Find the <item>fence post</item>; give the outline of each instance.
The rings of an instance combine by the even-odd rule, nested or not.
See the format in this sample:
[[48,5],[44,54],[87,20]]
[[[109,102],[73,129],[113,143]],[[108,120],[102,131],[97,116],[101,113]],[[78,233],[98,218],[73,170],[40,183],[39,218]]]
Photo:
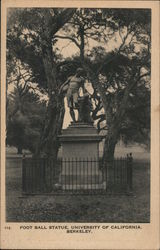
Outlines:
[[23,154],[22,159],[22,193],[25,193],[26,191],[26,181],[25,183],[26,175],[26,171],[25,166],[26,168],[25,163],[25,154]]
[[103,187],[104,190],[107,191],[107,168],[106,161],[104,158],[100,160],[99,158],[99,166],[101,166],[102,173]]
[[133,186],[132,183],[133,167],[133,160],[132,153],[128,154],[127,155],[127,189],[129,193],[132,193]]

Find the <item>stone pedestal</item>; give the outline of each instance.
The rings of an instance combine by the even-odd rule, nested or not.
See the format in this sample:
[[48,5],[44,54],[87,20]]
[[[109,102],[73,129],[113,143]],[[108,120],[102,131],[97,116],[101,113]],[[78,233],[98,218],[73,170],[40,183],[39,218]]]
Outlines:
[[60,178],[60,182],[63,189],[71,190],[72,189],[76,190],[81,189],[98,189],[102,188],[102,173],[99,167],[99,142],[102,140],[103,136],[98,135],[97,129],[91,124],[81,123],[83,122],[78,122],[74,123],[72,122],[70,126],[62,131],[62,135],[59,137],[62,147],[62,172]]

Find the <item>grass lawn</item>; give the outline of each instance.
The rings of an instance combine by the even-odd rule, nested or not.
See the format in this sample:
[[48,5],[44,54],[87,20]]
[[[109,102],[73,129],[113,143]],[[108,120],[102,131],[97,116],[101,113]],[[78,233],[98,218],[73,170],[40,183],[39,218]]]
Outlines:
[[149,165],[147,162],[139,161],[134,165],[133,174],[133,196],[121,195],[83,195],[57,195],[27,196],[23,197],[21,193],[21,161],[11,159],[7,160],[6,173],[6,218],[7,222],[87,222],[108,222],[132,223],[146,223],[150,221],[150,176]]

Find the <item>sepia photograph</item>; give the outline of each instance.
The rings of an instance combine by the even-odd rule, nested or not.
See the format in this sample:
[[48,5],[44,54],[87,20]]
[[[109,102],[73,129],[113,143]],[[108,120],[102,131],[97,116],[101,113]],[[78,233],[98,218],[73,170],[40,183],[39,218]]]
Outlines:
[[7,131],[6,138],[6,221],[11,222],[125,222],[150,222],[150,111],[151,39],[151,9],[125,9],[57,8],[8,8],[7,13],[7,47],[6,56],[7,72],[6,127]]
[[[133,4],[129,1],[119,6],[116,0],[111,3],[95,4],[83,1],[83,5],[76,1],[72,4],[53,4],[52,0],[47,4],[35,1],[31,4],[3,0],[2,20],[4,20],[2,31],[2,90],[1,94],[2,112],[2,135],[1,143],[2,183],[1,187],[2,203],[1,210],[3,235],[2,242],[3,249],[72,249],[132,249],[159,249],[157,244],[159,225],[158,205],[159,197],[159,160],[158,151],[159,147],[158,108],[158,72],[159,59],[158,34],[156,22],[158,4]],[[154,234],[153,241],[145,243],[146,235]]]

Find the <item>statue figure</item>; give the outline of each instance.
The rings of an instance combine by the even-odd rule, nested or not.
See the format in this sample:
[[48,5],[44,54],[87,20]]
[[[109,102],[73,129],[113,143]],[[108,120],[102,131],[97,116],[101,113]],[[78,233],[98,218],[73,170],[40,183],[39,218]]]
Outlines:
[[81,121],[87,123],[92,123],[93,121],[93,120],[90,115],[90,114],[92,110],[93,109],[92,104],[90,97],[90,96],[86,91],[83,96],[78,98],[78,102],[79,106],[78,110],[79,112],[78,117],[78,121]]
[[[76,122],[74,109],[77,109],[79,114],[78,117],[78,121],[89,122],[91,122],[90,114],[91,100],[90,102],[88,91],[85,89],[84,84],[85,80],[84,75],[84,71],[82,68],[78,68],[75,75],[68,78],[66,82],[62,85],[60,89],[60,93],[65,93],[65,94],[67,98],[67,104],[70,110],[70,114],[73,121]],[[83,96],[81,97],[80,98],[79,91],[81,87],[83,91]]]

